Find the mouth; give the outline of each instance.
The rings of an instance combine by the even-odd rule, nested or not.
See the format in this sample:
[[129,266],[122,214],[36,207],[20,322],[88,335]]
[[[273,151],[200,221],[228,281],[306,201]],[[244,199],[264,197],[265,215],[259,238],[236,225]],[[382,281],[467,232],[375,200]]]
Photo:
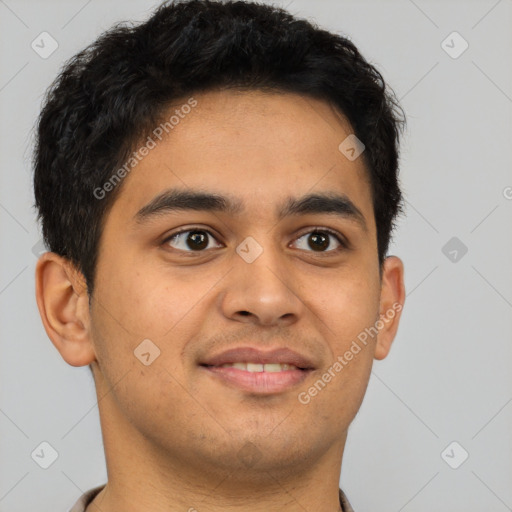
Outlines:
[[241,348],[228,351],[211,358],[206,362],[200,363],[199,367],[205,371],[215,380],[230,387],[247,392],[266,395],[280,393],[291,390],[304,381],[315,369],[313,365],[307,358],[287,349],[279,349],[268,352],[263,352],[257,349],[249,348]]
[[309,369],[298,368],[292,365],[284,364],[271,363],[263,365],[258,363],[249,363],[241,363],[225,364],[220,366],[200,365],[203,368],[213,377],[226,384],[244,391],[262,394],[273,394],[283,392],[292,389],[302,383],[313,370]]

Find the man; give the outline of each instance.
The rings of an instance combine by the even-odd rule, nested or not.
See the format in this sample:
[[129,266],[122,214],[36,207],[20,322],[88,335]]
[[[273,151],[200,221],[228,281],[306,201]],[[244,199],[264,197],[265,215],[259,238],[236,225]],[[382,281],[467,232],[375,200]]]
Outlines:
[[347,39],[321,30],[277,8],[253,3],[193,0],[161,5],[148,21],[137,26],[117,26],[67,63],[48,94],[38,124],[34,180],[35,196],[48,252],[41,256],[36,269],[36,297],[45,330],[65,361],[72,366],[89,366],[94,374],[109,482],[82,495],[72,511],[130,512],[141,511],[352,511],[338,482],[348,429],[363,400],[374,359],[385,359],[396,333],[404,300],[403,265],[399,258],[387,255],[391,233],[402,202],[397,176],[400,109],[378,73]]

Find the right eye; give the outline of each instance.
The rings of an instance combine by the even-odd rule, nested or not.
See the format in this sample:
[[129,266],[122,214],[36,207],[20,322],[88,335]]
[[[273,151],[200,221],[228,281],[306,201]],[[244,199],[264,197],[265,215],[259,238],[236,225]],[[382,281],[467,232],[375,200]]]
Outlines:
[[188,229],[183,229],[167,237],[162,243],[167,244],[178,250],[186,252],[204,252],[204,250],[209,248],[209,237],[216,239],[208,230],[200,228],[186,228]]

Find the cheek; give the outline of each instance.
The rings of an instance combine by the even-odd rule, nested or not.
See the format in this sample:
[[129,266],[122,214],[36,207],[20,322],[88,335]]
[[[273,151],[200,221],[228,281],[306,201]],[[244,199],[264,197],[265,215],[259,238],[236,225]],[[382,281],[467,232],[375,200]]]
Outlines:
[[145,268],[140,265],[135,271],[120,265],[112,270],[108,278],[100,280],[104,284],[97,287],[98,300],[110,317],[110,321],[115,322],[119,328],[139,338],[159,339],[170,333],[186,316],[209,290],[215,281],[211,278],[206,278],[199,281],[195,280],[193,285],[180,275],[172,274],[164,269],[149,266]]
[[[316,401],[315,405],[336,424],[350,422],[360,406],[366,390],[372,366],[375,340],[366,332],[379,318],[380,287],[378,273],[369,265],[364,268],[356,264],[340,273],[339,278],[331,280],[327,292],[323,295],[321,313],[323,322],[329,327],[326,337],[332,353],[329,361],[313,387],[305,390],[304,400]],[[332,407],[326,405],[331,403]]]
[[[135,397],[143,402],[151,396],[155,389],[162,390],[174,389],[178,382],[185,386],[187,369],[183,363],[183,351],[186,344],[197,332],[211,302],[211,298],[208,293],[219,279],[215,274],[193,279],[163,269],[142,268],[142,264],[135,272],[120,265],[110,275],[110,282],[102,278],[101,285],[96,288],[93,319],[94,329],[93,335],[97,357],[111,386],[122,379],[126,387],[127,399],[125,406],[129,408]],[[155,408],[161,401],[169,403],[163,392],[151,398]],[[128,386],[132,379],[141,383]],[[171,376],[177,378],[175,383]]]
[[372,271],[361,272],[355,268],[351,268],[325,281],[323,287],[324,291],[321,295],[312,291],[310,298],[312,304],[316,304],[315,309],[322,320],[328,327],[327,337],[334,352],[338,355],[345,352],[347,345],[367,328],[375,324],[379,317],[380,288],[378,278],[372,277]]
[[352,420],[360,407],[366,391],[372,367],[375,341],[364,331],[374,325],[378,317],[378,297],[374,288],[369,286],[348,286],[345,281],[345,286],[340,285],[337,289],[333,289],[325,295],[321,308],[317,309],[320,319],[328,328],[323,330],[327,344],[330,350],[330,356],[314,381],[306,388],[300,389],[299,403],[310,409],[310,417],[317,416],[322,418],[322,423],[335,426],[348,425]]
[[[191,401],[186,392],[186,381],[180,357],[182,349],[179,342],[186,339],[187,334],[178,326],[173,329],[179,318],[174,319],[170,313],[175,303],[171,301],[165,302],[166,307],[158,307],[158,288],[146,285],[131,288],[125,281],[119,291],[119,300],[112,309],[119,318],[127,318],[122,324],[102,305],[96,307],[91,318],[91,327],[98,361],[104,381],[103,394],[116,402],[113,409],[119,408],[126,417],[140,430],[150,434],[151,428],[159,424],[168,425],[191,406]],[[111,304],[104,296],[100,298],[106,305]],[[167,333],[167,336],[160,336],[160,332]],[[175,308],[180,307],[178,300]]]

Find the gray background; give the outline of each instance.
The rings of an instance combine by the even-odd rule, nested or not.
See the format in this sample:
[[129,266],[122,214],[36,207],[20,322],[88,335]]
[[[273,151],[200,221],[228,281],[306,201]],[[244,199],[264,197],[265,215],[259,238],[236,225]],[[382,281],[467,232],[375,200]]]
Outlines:
[[[405,263],[407,299],[398,334],[388,359],[375,363],[365,400],[350,430],[340,482],[357,512],[512,511],[512,209],[512,113],[512,0],[452,1],[328,1],[284,0],[277,3],[332,30],[348,35],[394,88],[409,118],[403,146],[401,175],[408,215],[400,221],[391,253],[399,255]],[[44,332],[34,298],[34,273],[39,236],[33,209],[30,160],[32,129],[44,92],[63,62],[118,20],[144,20],[157,2],[147,0],[102,2],[98,0],[44,1],[0,0],[0,160],[0,348],[0,512],[68,510],[82,492],[107,480],[94,386],[87,368],[72,368],[62,360]],[[30,454],[45,440],[58,451],[58,459],[46,470],[35,463]],[[44,60],[30,46],[42,31],[48,31],[60,46]],[[457,58],[450,57],[441,43],[456,30],[470,46]],[[444,45],[453,54],[462,50],[463,41],[452,35]],[[469,458],[455,470],[461,460],[465,449]]]

